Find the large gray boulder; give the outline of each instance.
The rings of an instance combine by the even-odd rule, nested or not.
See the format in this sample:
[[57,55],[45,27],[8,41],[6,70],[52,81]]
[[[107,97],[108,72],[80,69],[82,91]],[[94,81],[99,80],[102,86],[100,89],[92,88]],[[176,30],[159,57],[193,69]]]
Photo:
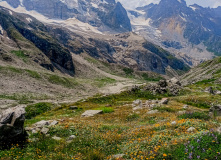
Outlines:
[[24,129],[25,115],[25,110],[24,106],[18,106],[16,107],[7,109],[7,110],[0,114],[0,147],[5,148],[5,147],[9,147],[13,144],[23,143],[26,140],[27,136],[27,135]]
[[92,117],[98,114],[102,114],[104,112],[101,110],[88,110],[86,111],[80,116],[85,117]]

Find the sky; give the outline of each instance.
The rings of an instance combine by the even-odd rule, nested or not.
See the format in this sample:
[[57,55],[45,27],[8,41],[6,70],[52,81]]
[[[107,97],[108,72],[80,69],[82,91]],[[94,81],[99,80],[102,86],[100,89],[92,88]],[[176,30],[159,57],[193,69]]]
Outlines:
[[[120,1],[124,6],[124,7],[132,9],[135,9],[137,7],[144,6],[151,3],[159,3],[160,0],[117,0]],[[187,4],[190,5],[194,4],[195,3],[201,6],[206,7],[217,8],[215,7],[221,6],[221,0],[186,0]]]

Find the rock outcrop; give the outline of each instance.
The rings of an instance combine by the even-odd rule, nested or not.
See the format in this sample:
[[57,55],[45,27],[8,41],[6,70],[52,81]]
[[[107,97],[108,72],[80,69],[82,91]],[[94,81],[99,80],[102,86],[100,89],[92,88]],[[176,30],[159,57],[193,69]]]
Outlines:
[[163,94],[168,93],[174,95],[174,96],[179,94],[180,90],[182,89],[180,81],[174,78],[168,81],[164,80],[161,80],[157,83],[159,84],[153,84],[147,85],[144,89],[149,91],[153,93],[154,94]]
[[19,144],[24,143],[27,137],[27,135],[24,129],[25,115],[25,110],[23,106],[16,106],[18,107],[10,108],[2,113],[1,115],[0,113],[0,148],[7,148],[14,144]]
[[215,105],[211,107],[209,111],[211,115],[216,116],[221,116],[221,105]]

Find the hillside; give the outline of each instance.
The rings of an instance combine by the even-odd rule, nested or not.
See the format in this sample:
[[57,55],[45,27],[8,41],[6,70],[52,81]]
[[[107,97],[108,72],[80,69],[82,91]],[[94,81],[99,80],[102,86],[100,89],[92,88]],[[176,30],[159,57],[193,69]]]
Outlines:
[[212,60],[206,61],[197,66],[192,69],[187,73],[181,76],[182,82],[185,84],[189,84],[200,83],[200,80],[202,83],[221,84],[221,58],[219,57],[216,58]]

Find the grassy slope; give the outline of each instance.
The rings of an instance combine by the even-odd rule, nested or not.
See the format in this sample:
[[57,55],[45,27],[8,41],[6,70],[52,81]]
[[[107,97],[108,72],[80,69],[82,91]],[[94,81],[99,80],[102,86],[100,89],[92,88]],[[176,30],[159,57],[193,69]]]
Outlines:
[[[29,138],[37,138],[36,141],[29,141],[26,148],[22,149],[16,146],[8,151],[0,151],[0,155],[1,159],[13,158],[22,159],[92,159],[96,160],[103,159],[110,159],[111,155],[124,153],[124,159],[187,159],[190,155],[193,159],[197,159],[197,156],[201,156],[201,159],[208,159],[221,158],[219,153],[221,137],[215,134],[218,138],[214,139],[212,134],[205,134],[205,131],[218,127],[221,121],[219,117],[212,119],[207,117],[208,107],[203,105],[197,100],[202,98],[210,100],[210,103],[217,101],[221,103],[220,97],[210,95],[206,93],[202,94],[200,90],[192,86],[190,89],[186,89],[180,96],[170,98],[169,104],[162,107],[159,113],[151,115],[145,114],[149,109],[144,109],[134,112],[131,107],[132,101],[138,98],[144,100],[161,98],[165,95],[152,95],[146,92],[139,91],[135,93],[131,92],[124,92],[120,94],[106,97],[96,97],[90,98],[85,101],[80,101],[73,104],[65,105],[55,108],[32,119],[26,121],[25,126],[30,126],[34,123],[41,120],[65,119],[56,126],[51,128],[48,137],[39,134],[32,134]],[[107,110],[112,112],[88,118],[81,118],[81,115],[85,110],[103,108],[108,105]],[[182,106],[188,102],[188,96],[196,99],[187,111],[192,112],[196,114],[187,114],[181,117],[176,113],[183,110]],[[66,139],[71,135],[76,135],[77,138],[70,143],[66,143]],[[80,109],[74,111],[69,109],[69,105],[77,105]],[[190,127],[195,127],[197,132],[188,133],[187,130]],[[63,139],[60,141],[54,141],[51,137],[55,135]],[[197,136],[204,143],[197,143]],[[176,121],[176,125],[171,125],[171,121]],[[183,144],[188,142],[186,149]],[[190,149],[193,145],[196,149]],[[206,152],[201,151],[202,147]],[[183,100],[181,104],[180,98]]]

